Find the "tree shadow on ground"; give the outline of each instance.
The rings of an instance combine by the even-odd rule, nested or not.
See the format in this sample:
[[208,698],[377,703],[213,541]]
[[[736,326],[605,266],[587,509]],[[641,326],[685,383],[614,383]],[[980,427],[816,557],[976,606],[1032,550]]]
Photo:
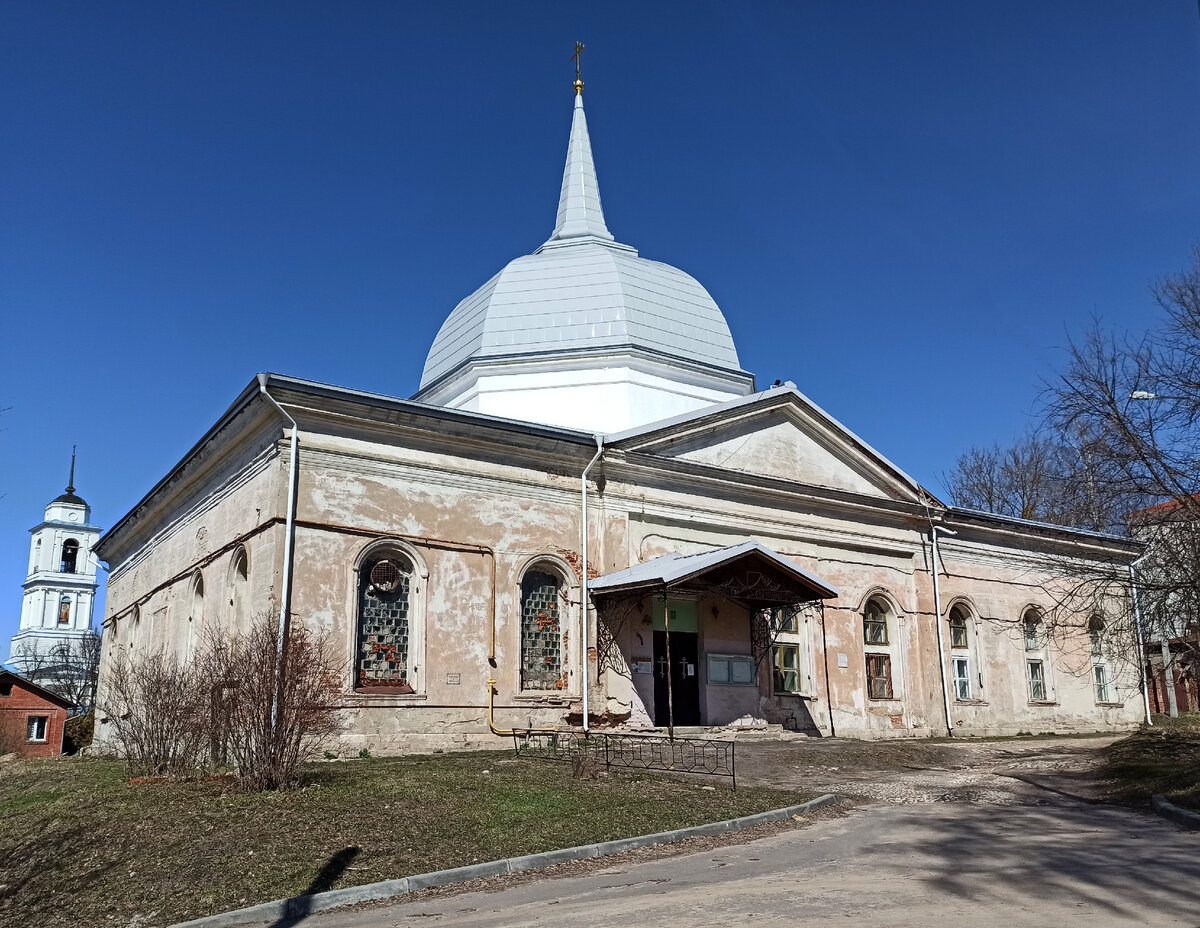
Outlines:
[[[932,890],[979,904],[999,903],[1019,893],[1032,899],[1091,906],[1115,919],[1134,919],[1138,909],[1192,919],[1200,903],[1200,887],[1195,880],[1200,839],[1155,818],[1112,806],[1066,800],[1061,792],[1027,804],[999,805],[974,804],[962,818],[932,816],[916,805],[889,825],[922,836],[908,845],[917,865],[938,871],[936,876],[923,878]],[[867,849],[868,856],[879,855],[881,867],[896,848],[889,842]]]
[[284,914],[267,928],[289,928],[298,924],[311,913],[313,897],[317,894],[332,890],[339,879],[360,852],[360,847],[352,846],[339,851],[325,863],[304,893],[288,899],[284,908]]

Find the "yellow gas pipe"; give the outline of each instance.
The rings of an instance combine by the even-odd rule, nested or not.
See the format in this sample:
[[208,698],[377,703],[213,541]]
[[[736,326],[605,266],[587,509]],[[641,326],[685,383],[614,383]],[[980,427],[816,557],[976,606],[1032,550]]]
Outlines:
[[558,728],[499,729],[494,724],[494,688],[497,681],[490,677],[487,682],[488,688],[488,721],[490,729],[494,734],[508,736],[524,733],[556,733]]

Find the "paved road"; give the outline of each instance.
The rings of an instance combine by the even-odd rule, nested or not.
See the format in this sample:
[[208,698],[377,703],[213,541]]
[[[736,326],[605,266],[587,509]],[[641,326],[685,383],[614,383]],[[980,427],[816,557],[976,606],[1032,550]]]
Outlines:
[[296,923],[311,928],[358,928],[421,925],[498,928],[537,925],[571,928],[626,926],[798,926],[838,924],[880,926],[964,925],[970,928],[1011,928],[1015,926],[1200,925],[1200,836],[1146,815],[1114,807],[1091,804],[1023,784],[1023,801],[1010,804],[967,802],[862,806],[845,815],[748,843],[668,859],[598,870],[587,875],[541,880],[497,891],[476,892],[374,908],[320,914]]

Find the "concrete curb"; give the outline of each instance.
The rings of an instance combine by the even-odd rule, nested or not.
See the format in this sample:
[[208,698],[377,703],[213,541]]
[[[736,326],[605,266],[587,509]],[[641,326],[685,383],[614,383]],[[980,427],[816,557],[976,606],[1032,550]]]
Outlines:
[[1151,801],[1152,808],[1159,816],[1189,828],[1200,828],[1200,813],[1185,809],[1175,805],[1161,795],[1154,795]]
[[342,906],[396,897],[421,889],[448,885],[536,869],[572,861],[615,854],[623,851],[742,830],[762,824],[782,821],[839,802],[837,794],[826,794],[806,803],[748,816],[655,834],[592,844],[417,875],[305,896],[291,897],[175,924],[169,928],[228,928],[302,916]]

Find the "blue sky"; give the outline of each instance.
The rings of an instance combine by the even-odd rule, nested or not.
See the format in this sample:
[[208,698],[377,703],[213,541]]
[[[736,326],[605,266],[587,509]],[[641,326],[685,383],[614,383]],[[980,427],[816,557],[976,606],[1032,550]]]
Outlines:
[[727,315],[744,365],[765,385],[786,378],[937,493],[940,475],[968,445],[1008,440],[1030,423],[1042,378],[1053,376],[1065,342],[1095,315],[1114,327],[1140,331],[1156,320],[1148,284],[1187,265],[1200,238],[1200,14],[1195,0],[1154,2],[537,4],[261,3],[64,3],[8,2],[0,13],[0,309],[0,515],[0,660],[18,620],[30,528],[64,485],[72,443],[80,445],[77,484],[101,526],[112,526],[182,455],[260,369],[402,396],[415,392],[427,348],[451,308],[510,259],[535,249],[552,230],[571,113],[574,41],[584,41],[585,100],[608,226],[621,241],[694,274]]

